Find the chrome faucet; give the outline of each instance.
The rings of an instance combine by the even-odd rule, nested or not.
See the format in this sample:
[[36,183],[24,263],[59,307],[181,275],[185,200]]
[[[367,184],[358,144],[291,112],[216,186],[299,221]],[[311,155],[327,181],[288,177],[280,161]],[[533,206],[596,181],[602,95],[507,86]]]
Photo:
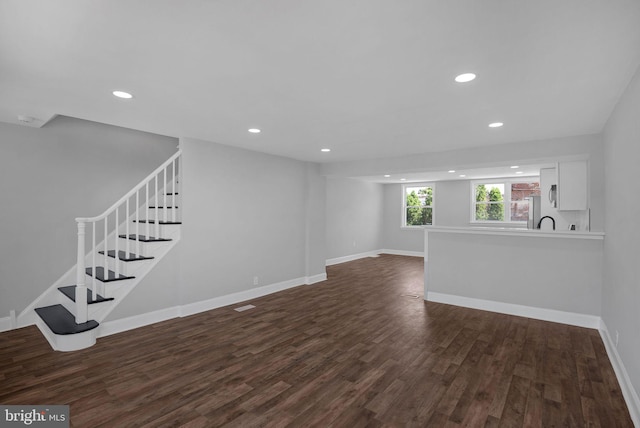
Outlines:
[[547,218],[551,219],[553,227],[553,230],[555,230],[555,221],[553,217],[549,216],[543,216],[539,221],[537,227],[537,229],[540,229],[541,227],[542,221]]

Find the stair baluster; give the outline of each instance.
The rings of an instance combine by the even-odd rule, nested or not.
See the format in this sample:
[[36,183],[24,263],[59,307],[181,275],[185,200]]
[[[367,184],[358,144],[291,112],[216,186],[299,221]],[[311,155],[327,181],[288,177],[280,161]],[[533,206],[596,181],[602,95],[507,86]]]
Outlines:
[[139,224],[140,220],[139,215],[139,190],[136,190],[136,201],[135,205],[136,209],[135,214],[135,221],[136,223],[135,228],[136,242],[136,246],[135,251],[137,255],[141,255],[141,250],[140,246],[141,246],[139,238]]
[[149,218],[150,220],[149,211],[149,205],[150,201],[149,194],[149,184],[147,181],[146,186],[146,194],[145,192],[146,201],[145,205],[146,211],[145,215],[146,221],[146,231],[145,235],[148,239],[150,235],[150,223]]
[[[92,252],[91,250],[92,256],[92,271],[96,271],[96,250],[95,252],[96,244],[96,222],[92,222]],[[96,301],[97,295],[97,288],[96,275],[92,275],[92,284],[91,288],[92,292],[92,299]]]
[[168,210],[166,209],[167,205],[167,182],[166,180],[167,176],[166,171],[166,167],[163,171],[163,204],[165,208],[163,214],[163,220],[166,224],[167,220],[167,212]]
[[[125,206],[125,219],[128,219],[125,223],[125,234],[128,238],[130,234],[129,220],[128,222],[129,216],[129,198],[127,198]],[[125,242],[125,255],[128,259],[130,256],[130,239],[126,239]]]
[[[104,257],[103,266],[108,266],[108,214],[107,214],[104,219],[104,236],[103,240],[104,246],[103,251],[104,249]],[[93,277],[97,277],[97,266],[94,266],[94,270],[92,272]],[[104,294],[104,290],[100,290],[103,291]]]
[[160,227],[159,222],[160,224],[159,209],[158,187],[158,178],[159,174],[155,176],[155,230],[155,236],[156,238],[160,238]]
[[[76,296],[86,296],[87,292],[85,284],[86,277],[85,270],[85,222],[78,222],[78,240],[77,263],[78,268],[77,273]],[[79,324],[87,322],[88,314],[88,310],[86,298],[82,298],[76,297],[76,323]]]
[[[176,207],[176,170],[175,172],[176,166],[176,162],[175,158],[172,162],[172,206]],[[172,222],[176,222],[176,213],[177,209],[172,210]]]
[[[120,263],[117,262],[119,255],[119,208],[116,208],[115,213],[115,224],[114,226],[115,230],[114,239],[115,258],[116,262],[114,263],[115,278],[118,278],[120,274]],[[109,278],[108,277],[109,268],[108,270],[108,264],[105,264],[104,268],[104,272],[105,278]],[[128,235],[127,240],[128,242]]]

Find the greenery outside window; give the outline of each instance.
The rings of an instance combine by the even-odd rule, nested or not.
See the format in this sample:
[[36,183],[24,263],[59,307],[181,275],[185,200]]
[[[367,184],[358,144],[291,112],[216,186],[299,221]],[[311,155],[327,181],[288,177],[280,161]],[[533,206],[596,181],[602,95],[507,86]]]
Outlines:
[[421,184],[408,184],[403,186],[403,193],[404,197],[403,204],[403,226],[407,227],[411,227],[429,225],[433,224],[433,213],[434,215],[433,200],[434,188],[433,184],[419,183]]
[[522,223],[527,221],[529,208],[529,197],[540,195],[539,177],[531,177],[524,179],[513,179],[472,181],[472,205],[471,222],[485,222]]

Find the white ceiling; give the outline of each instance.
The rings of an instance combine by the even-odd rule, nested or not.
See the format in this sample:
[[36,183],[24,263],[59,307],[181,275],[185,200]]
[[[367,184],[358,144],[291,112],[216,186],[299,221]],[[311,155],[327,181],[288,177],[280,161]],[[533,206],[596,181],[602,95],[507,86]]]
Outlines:
[[[327,162],[388,157],[600,132],[618,99],[640,63],[640,1],[634,0],[193,0],[0,0],[0,121],[16,123],[18,114],[35,117],[37,127],[56,113],[176,137],[192,137],[308,161]],[[479,75],[475,81],[464,85],[454,83],[453,76],[469,70]],[[110,92],[117,89],[131,91],[136,97],[128,102],[114,98]],[[488,122],[504,121],[504,128],[488,129]],[[248,134],[249,127],[262,128],[262,134]],[[322,147],[332,148],[331,153],[320,153]]]

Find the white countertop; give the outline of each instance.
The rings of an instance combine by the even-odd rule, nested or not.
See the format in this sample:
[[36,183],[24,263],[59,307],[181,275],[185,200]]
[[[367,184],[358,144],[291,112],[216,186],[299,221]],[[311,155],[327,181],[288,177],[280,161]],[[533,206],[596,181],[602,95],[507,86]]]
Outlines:
[[480,226],[462,227],[432,226],[424,226],[425,232],[469,234],[480,234],[485,235],[508,236],[533,237],[541,238],[588,239],[603,240],[605,235],[603,232],[569,231],[570,230],[562,231],[551,231],[535,229],[508,228],[504,227],[484,227]]

